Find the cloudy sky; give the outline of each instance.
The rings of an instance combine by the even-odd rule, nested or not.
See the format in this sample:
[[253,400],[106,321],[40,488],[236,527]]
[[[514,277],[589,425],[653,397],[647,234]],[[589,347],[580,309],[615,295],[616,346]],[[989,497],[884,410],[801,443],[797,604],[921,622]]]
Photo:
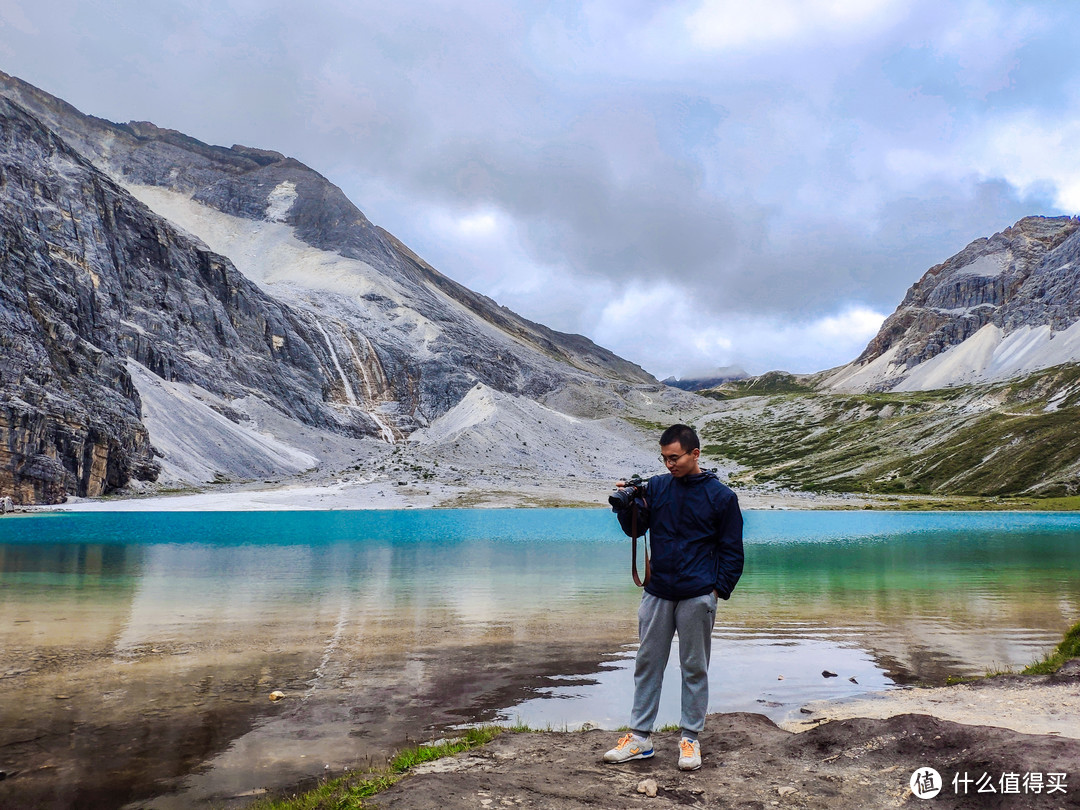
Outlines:
[[149,120],[215,144],[260,146],[293,155],[331,179],[376,223],[390,230],[447,275],[536,321],[590,337],[663,378],[737,364],[754,373],[776,368],[813,372],[852,360],[925,269],[1027,215],[1080,213],[1080,3],[901,0],[659,0],[407,2],[236,0],[0,0],[0,68],[67,100],[85,112],[117,121]]

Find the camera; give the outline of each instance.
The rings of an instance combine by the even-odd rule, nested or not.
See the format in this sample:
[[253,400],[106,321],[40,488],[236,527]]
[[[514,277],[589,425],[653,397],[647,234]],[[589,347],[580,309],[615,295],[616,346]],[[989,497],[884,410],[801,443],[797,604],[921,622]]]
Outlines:
[[638,473],[624,479],[624,486],[610,495],[608,499],[613,511],[618,512],[630,507],[636,497],[644,495],[646,491],[647,483]]

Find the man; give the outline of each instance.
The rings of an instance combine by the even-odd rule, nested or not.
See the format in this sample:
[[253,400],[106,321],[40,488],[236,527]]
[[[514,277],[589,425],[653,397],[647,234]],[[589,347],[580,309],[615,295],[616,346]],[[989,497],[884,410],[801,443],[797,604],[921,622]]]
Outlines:
[[[694,770],[701,767],[700,737],[708,706],[708,670],[717,599],[728,599],[743,571],[742,518],[736,495],[711,472],[700,470],[700,444],[696,432],[688,426],[679,424],[669,427],[660,437],[661,457],[669,473],[648,479],[643,497],[636,498],[638,534],[651,529],[651,569],[638,612],[640,644],[635,661],[635,687],[630,732],[621,738],[615,747],[604,754],[603,761],[616,763],[651,757],[654,753],[650,737],[658,710],[663,677],[674,633],[678,633],[682,685],[679,769]],[[614,507],[623,531],[632,535],[632,507]]]

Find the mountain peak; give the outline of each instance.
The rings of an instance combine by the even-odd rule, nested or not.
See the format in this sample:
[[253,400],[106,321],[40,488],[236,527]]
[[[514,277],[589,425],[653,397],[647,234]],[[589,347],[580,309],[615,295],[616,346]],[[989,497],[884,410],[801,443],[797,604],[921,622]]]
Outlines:
[[1049,340],[1073,327],[1080,318],[1080,220],[1072,217],[1032,217],[1027,217],[993,236],[974,240],[956,255],[928,270],[909,290],[895,312],[887,319],[861,355],[830,378],[830,386],[848,388],[921,389],[1004,378],[1080,358],[1059,341],[1052,347]]
[[268,165],[271,163],[286,161],[286,156],[281,153],[276,151],[246,146],[238,144],[233,144],[230,150],[251,158],[263,165]]
[[[6,469],[21,500],[97,494],[157,473],[210,475],[220,461],[222,448],[181,420],[210,408],[243,430],[221,423],[222,432],[253,438],[259,429],[247,415],[273,408],[286,420],[352,439],[395,442],[452,410],[476,385],[550,409],[590,418],[643,398],[636,387],[662,391],[650,374],[579,335],[564,334],[532,322],[444,276],[386,231],[373,225],[337,186],[306,165],[279,152],[242,145],[216,146],[142,120],[120,125],[89,115],[15,78],[0,74],[1,120],[7,136],[0,145],[6,183],[0,190],[0,206],[21,251],[4,273],[24,280],[0,289],[0,316],[25,325],[17,349],[0,355],[0,395],[27,405],[24,410],[0,407],[0,421],[12,426],[0,448],[0,484]],[[253,477],[267,475],[265,446],[256,440],[245,462],[228,467],[231,475],[248,466]],[[27,455],[28,444],[44,434],[56,439],[35,444],[43,448]],[[305,450],[281,469],[308,463]],[[80,447],[63,437],[81,431]]]

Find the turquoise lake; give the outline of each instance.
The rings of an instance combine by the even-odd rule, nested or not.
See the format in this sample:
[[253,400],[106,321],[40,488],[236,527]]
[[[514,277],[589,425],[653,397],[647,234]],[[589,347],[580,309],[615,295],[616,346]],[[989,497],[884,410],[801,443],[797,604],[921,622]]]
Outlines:
[[[466,723],[521,721],[537,727],[620,726],[627,722],[639,594],[630,577],[630,544],[608,511],[595,509],[43,514],[0,519],[0,741],[15,757],[36,755],[11,743],[38,734],[56,762],[54,790],[101,797],[105,805],[179,806],[240,794],[260,777],[286,783],[325,769],[349,768],[402,742]],[[711,676],[713,711],[758,711],[780,721],[810,699],[831,698],[1025,665],[1047,653],[1080,617],[1080,515],[1065,513],[935,513],[747,511],[745,574],[734,595],[718,611]],[[671,668],[659,723],[678,722],[677,670]],[[266,698],[275,688],[288,696],[277,704]],[[171,731],[148,741],[148,726]],[[146,764],[165,755],[170,767]]]

